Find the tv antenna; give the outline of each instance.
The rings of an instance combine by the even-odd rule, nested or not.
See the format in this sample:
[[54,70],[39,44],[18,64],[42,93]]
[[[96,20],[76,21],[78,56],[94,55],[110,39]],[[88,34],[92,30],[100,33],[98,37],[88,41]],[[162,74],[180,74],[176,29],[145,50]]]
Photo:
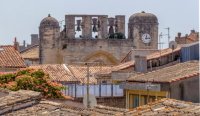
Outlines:
[[167,29],[168,33],[167,35],[168,37],[168,44],[170,41],[170,28],[168,27],[164,29]]
[[[159,36],[161,39],[163,36],[167,36],[168,38],[168,43],[169,45],[170,39],[170,28],[168,27],[163,29],[167,29],[168,33],[167,31],[167,34],[162,34],[162,31],[161,34]],[[168,46],[168,47],[169,47],[170,46]]]

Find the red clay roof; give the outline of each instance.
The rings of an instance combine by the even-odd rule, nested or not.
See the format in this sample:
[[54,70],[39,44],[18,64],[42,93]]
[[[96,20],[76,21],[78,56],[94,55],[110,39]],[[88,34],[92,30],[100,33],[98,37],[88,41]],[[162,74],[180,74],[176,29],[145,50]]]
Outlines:
[[146,73],[141,74],[137,74],[129,78],[128,81],[135,82],[150,82],[167,83],[165,82],[169,83],[184,79],[193,77],[199,75],[199,61],[190,61],[182,63],[181,63],[171,66],[154,71]]
[[65,69],[65,66],[60,64],[43,64],[45,65],[30,66],[30,68],[37,69],[42,69],[45,73],[49,74],[50,79],[53,81],[58,81],[73,82],[79,82],[78,78],[75,78],[69,69],[68,71],[66,67]]
[[193,32],[189,34],[187,38],[185,36],[183,37],[176,37],[175,40],[178,44],[186,44],[195,42],[199,41],[199,32]]
[[[71,82],[86,83],[87,77],[87,68],[86,66],[74,65],[58,64],[46,64],[44,65],[30,66],[30,68],[37,69],[41,69],[45,72],[49,74],[51,80],[54,81],[59,81],[73,83]],[[97,82],[97,81],[94,76],[95,76],[94,74],[102,70],[104,70],[108,68],[108,66],[90,66],[89,70],[90,72],[89,83],[93,83],[93,84]]]
[[182,101],[173,99],[165,98],[145,105],[141,106],[134,109],[133,110],[126,113],[126,116],[141,116],[139,115],[146,116],[199,116],[200,114],[200,105],[195,103]]
[[[127,61],[129,62],[125,62],[118,65],[114,66],[109,69],[101,71],[100,74],[103,75],[107,75],[111,74],[112,71],[119,71],[130,67],[134,67],[135,63],[135,61]],[[161,56],[165,56],[171,54],[172,52],[172,50],[171,48],[166,48],[168,49],[163,49],[163,50],[152,53],[146,56],[148,61],[149,60],[150,60],[158,58]],[[177,46],[177,48],[173,50],[173,52],[176,52],[181,50],[181,47],[179,46]],[[130,52],[129,53],[130,55]]]
[[134,67],[135,63],[135,61],[127,61],[129,62],[122,63],[118,65],[110,67],[110,68],[103,70],[99,72],[98,71],[98,75],[108,75],[112,73],[112,71],[118,71],[129,68],[130,67]]
[[9,45],[5,46],[0,46],[0,67],[11,68],[21,68],[26,67],[26,66],[23,59],[18,51],[16,50],[15,49],[13,46]]
[[[172,52],[172,49],[170,48],[165,48],[167,49],[163,49],[163,50],[152,53],[149,55],[147,55],[147,60],[154,59],[164,56],[171,54]],[[173,52],[176,52],[181,50],[181,47],[179,46],[177,46],[177,48],[173,50]]]

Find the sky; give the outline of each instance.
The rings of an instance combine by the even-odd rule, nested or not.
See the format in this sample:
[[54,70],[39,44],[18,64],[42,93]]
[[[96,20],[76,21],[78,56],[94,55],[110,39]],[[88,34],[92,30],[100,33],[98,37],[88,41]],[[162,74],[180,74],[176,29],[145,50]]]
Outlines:
[[[38,34],[38,28],[41,20],[46,17],[49,13],[59,21],[63,21],[66,14],[103,14],[108,15],[113,18],[116,15],[126,15],[126,35],[127,33],[128,23],[128,19],[132,14],[137,13],[143,11],[155,14],[157,16],[159,23],[159,33],[167,34],[167,30],[164,28],[170,27],[170,40],[174,40],[174,39],[178,32],[180,32],[184,35],[190,33],[190,30],[194,29],[198,31],[199,29],[199,0],[0,0],[0,45],[11,44],[16,36],[21,45],[25,39],[30,44],[30,34]],[[167,40],[167,36],[162,36],[161,41],[165,43],[161,48],[165,48],[168,44]]]

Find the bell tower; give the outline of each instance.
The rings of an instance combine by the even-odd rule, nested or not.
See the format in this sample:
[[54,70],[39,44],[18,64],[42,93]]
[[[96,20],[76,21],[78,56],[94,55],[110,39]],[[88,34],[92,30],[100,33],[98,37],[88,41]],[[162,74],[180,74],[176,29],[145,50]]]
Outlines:
[[158,49],[158,21],[157,17],[153,14],[149,13],[145,13],[143,10],[141,13],[137,13],[132,15],[129,19],[128,28],[128,37],[129,39],[133,39],[136,49]]

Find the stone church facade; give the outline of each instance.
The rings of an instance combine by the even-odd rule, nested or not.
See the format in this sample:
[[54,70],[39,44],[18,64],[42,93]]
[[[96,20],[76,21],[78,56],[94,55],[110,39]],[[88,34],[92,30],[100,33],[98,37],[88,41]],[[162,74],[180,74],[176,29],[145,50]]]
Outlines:
[[107,65],[112,65],[119,64],[121,60],[125,57],[130,50],[135,49],[157,49],[158,43],[158,19],[154,14],[142,12],[141,13],[137,13],[130,16],[128,24],[128,38],[124,38],[125,32],[125,15],[118,15],[114,18],[110,18],[106,15],[65,15],[65,25],[63,30],[60,29],[59,22],[54,18],[50,16],[50,15],[42,20],[40,24],[39,30],[40,44],[39,48],[40,64],[48,64],[65,63],[69,64],[79,62],[100,62]]

